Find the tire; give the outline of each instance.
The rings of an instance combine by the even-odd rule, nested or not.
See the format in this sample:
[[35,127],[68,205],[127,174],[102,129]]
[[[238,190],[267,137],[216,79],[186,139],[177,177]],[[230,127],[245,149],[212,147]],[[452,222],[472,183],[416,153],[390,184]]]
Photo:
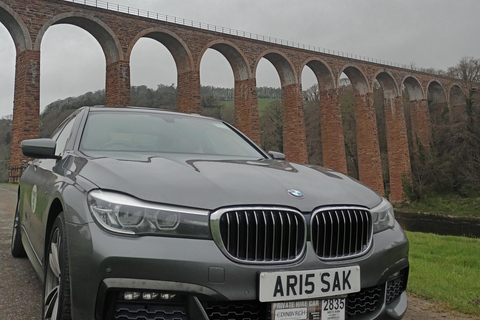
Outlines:
[[15,213],[14,222],[12,230],[11,247],[11,255],[16,258],[21,258],[26,256],[26,253],[22,243],[21,234],[21,230],[19,212],[19,205],[17,200],[16,212]]
[[42,319],[47,320],[71,320],[70,297],[70,283],[68,259],[68,249],[64,218],[63,213],[60,213],[53,224],[49,237],[48,245],[46,249],[44,290],[43,297],[43,315]]

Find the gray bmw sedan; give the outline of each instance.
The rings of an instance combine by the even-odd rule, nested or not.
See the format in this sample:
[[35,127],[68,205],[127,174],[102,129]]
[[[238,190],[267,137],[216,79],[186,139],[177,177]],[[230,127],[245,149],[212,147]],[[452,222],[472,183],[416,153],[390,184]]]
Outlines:
[[287,162],[282,154],[263,151],[245,136],[227,123],[202,116],[139,108],[84,107],[78,110],[63,122],[49,139],[24,140],[21,147],[24,155],[34,159],[22,175],[18,191],[18,201],[13,230],[11,251],[14,258],[27,255],[44,285],[43,319],[252,320],[292,320],[401,319],[407,308],[406,288],[409,268],[407,237],[395,219],[392,205],[385,199],[348,176],[322,167]]

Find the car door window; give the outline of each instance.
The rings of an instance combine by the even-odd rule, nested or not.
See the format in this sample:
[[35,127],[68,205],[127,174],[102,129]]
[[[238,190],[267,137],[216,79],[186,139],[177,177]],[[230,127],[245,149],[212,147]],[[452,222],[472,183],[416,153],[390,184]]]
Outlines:
[[55,154],[59,156],[63,155],[65,150],[66,145],[71,135],[72,130],[75,118],[72,118],[64,127],[57,139],[56,142],[56,150]]

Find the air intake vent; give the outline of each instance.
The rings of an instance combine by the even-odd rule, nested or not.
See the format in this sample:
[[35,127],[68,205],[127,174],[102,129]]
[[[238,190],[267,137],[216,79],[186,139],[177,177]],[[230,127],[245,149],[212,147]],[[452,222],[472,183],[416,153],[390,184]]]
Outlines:
[[393,279],[391,279],[387,282],[386,299],[386,303],[389,304],[396,300],[397,298],[401,296],[402,293],[406,290],[408,278],[408,268],[405,268],[400,274],[400,275]]
[[379,285],[381,286],[372,287],[364,289],[357,293],[348,295],[347,301],[346,318],[351,319],[361,318],[362,319],[368,319],[373,317],[372,314],[378,311],[382,306],[384,295],[383,285]]
[[113,319],[116,320],[189,320],[185,306],[181,305],[167,305],[143,303],[120,303],[115,304],[115,307]]
[[269,315],[267,312],[267,305],[254,301],[243,301],[245,302],[237,301],[239,302],[233,301],[224,302],[218,301],[220,302],[206,302],[203,304],[204,308],[209,320],[226,320],[224,319],[233,320],[265,320],[270,319]]
[[350,258],[363,254],[370,248],[372,240],[373,226],[370,212],[362,208],[328,208],[314,212],[311,223],[311,241],[316,253],[321,259],[330,260]]
[[300,258],[304,251],[306,239],[306,224],[303,215],[299,212],[290,209],[268,208],[234,208],[226,210],[219,210],[212,215],[212,232],[215,240],[223,252],[232,259],[239,262],[250,263],[285,263],[294,261]]

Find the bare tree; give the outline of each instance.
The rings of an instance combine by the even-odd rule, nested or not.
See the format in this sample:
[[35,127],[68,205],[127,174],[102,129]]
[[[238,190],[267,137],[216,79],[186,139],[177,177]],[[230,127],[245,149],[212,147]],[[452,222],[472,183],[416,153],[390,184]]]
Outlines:
[[480,59],[476,59],[473,57],[462,57],[455,67],[448,68],[448,74],[451,76],[462,80],[468,91],[465,97],[466,103],[466,111],[470,119],[473,115],[474,101],[474,95],[478,92],[480,85]]
[[282,111],[282,107],[281,100],[273,100],[270,104],[266,106],[264,111],[260,118],[261,140],[261,145],[264,150],[271,151],[276,151],[283,152],[283,134]]
[[319,91],[318,84],[315,84],[310,87],[307,90],[303,91],[303,100],[306,101],[319,101]]

